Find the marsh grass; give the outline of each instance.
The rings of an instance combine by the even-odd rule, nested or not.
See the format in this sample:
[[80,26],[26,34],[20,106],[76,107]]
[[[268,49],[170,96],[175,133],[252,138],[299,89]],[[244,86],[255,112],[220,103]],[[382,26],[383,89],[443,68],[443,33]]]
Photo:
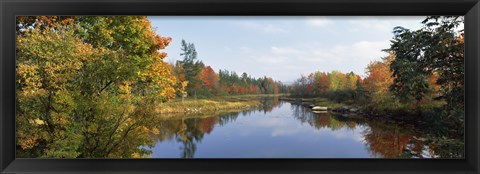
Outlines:
[[183,102],[179,99],[173,100],[169,102],[158,104],[157,112],[166,117],[171,117],[167,114],[176,113],[206,113],[225,110],[234,111],[239,111],[250,110],[255,109],[262,106],[262,103],[257,99],[263,97],[269,97],[282,96],[283,94],[260,94],[256,95],[242,95],[226,96],[222,96],[214,97],[206,99],[197,99],[189,98],[184,100]]

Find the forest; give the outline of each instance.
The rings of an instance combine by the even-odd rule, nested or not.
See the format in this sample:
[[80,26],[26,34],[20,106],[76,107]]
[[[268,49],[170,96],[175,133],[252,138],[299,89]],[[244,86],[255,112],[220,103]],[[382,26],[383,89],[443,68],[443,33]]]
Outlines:
[[[253,77],[246,72],[237,72],[207,65],[198,57],[194,44],[180,38],[173,38],[157,34],[146,16],[30,16],[17,18],[16,40],[16,136],[18,157],[76,158],[132,158],[143,157],[151,153],[140,146],[152,146],[156,140],[151,135],[162,135],[165,130],[157,125],[162,107],[183,107],[182,103],[194,102],[202,107],[216,101],[218,105],[228,103],[223,97],[253,95],[283,95],[294,98],[323,98],[333,102],[356,106],[366,111],[383,114],[407,115],[410,120],[427,122],[430,133],[438,135],[457,148],[464,148],[464,30],[457,31],[458,26],[464,24],[464,18],[455,16],[429,16],[422,23],[424,27],[414,31],[399,26],[394,28],[390,47],[382,50],[389,54],[380,61],[372,61],[365,69],[367,76],[363,78],[353,72],[333,71],[329,72],[315,71],[305,76],[301,75],[293,84],[286,84],[267,76]],[[181,59],[171,64],[163,60],[169,55],[163,51],[173,39],[181,39]],[[242,103],[231,107],[244,107],[248,101],[234,101]]]

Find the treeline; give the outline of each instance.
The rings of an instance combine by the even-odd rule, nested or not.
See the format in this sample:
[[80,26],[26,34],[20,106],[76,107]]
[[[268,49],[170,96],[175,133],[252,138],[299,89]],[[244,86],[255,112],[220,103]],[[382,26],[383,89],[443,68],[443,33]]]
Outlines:
[[317,71],[313,73],[311,73],[307,76],[302,76],[294,82],[291,88],[290,94],[294,96],[305,97],[313,97],[318,96],[327,97],[333,100],[338,101],[345,101],[349,99],[354,99],[356,94],[355,91],[359,85],[362,81],[361,77],[353,72],[347,73],[343,73],[339,71],[325,72]]
[[173,73],[178,81],[178,88],[177,96],[186,97],[188,96],[196,98],[201,98],[222,95],[232,95],[255,94],[268,94],[287,93],[288,87],[279,81],[274,81],[271,77],[254,78],[244,72],[240,75],[233,71],[223,70],[219,70],[218,73],[214,71],[212,67],[205,65],[202,61],[197,59],[197,53],[193,43],[188,43],[184,40],[182,40],[181,50],[182,50],[181,56],[183,56],[183,60],[177,61],[173,66],[171,64]]
[[394,36],[391,42],[391,47],[384,50],[389,54],[380,61],[371,62],[366,69],[367,77],[363,79],[353,73],[344,74],[337,71],[333,71],[329,73],[321,72],[315,72],[306,77],[300,77],[295,83],[292,88],[291,94],[298,96],[323,96],[339,102],[345,102],[363,106],[367,109],[383,112],[393,112],[397,111],[420,114],[424,117],[418,118],[429,121],[433,125],[449,129],[438,129],[438,134],[455,136],[461,138],[463,134],[464,124],[464,35],[463,30],[458,30],[458,26],[464,24],[464,17],[452,16],[431,16],[421,22],[425,25],[420,29],[414,31],[401,27],[395,27],[393,31]]

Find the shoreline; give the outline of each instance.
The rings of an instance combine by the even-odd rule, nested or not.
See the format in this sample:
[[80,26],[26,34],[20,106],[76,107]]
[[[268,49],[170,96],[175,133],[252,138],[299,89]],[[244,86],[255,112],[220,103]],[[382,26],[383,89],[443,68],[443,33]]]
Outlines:
[[[395,109],[389,110],[380,111],[370,108],[367,106],[361,106],[353,104],[347,103],[330,101],[329,99],[321,97],[310,97],[312,98],[304,97],[281,97],[280,100],[290,102],[294,104],[300,105],[311,108],[314,106],[327,107],[327,111],[335,114],[339,114],[345,117],[360,117],[370,119],[383,119],[388,120],[408,122],[416,124],[425,124],[423,119],[413,119],[418,117],[422,113],[415,112],[411,112],[396,110]],[[407,115],[410,117],[403,117]]]
[[256,99],[266,97],[278,97],[286,95],[284,94],[261,94],[249,95],[220,96],[202,99],[195,99],[189,98],[182,101],[177,99],[169,102],[159,104],[157,109],[157,113],[161,115],[176,114],[181,113],[189,114],[200,113],[204,113],[228,110],[243,111],[255,109],[264,105]]

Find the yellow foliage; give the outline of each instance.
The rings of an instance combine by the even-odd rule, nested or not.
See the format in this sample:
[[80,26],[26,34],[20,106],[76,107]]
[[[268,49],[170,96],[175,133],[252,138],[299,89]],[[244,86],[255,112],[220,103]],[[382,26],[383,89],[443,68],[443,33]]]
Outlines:
[[160,133],[160,132],[157,128],[153,128],[151,132],[156,135],[159,135]]
[[141,155],[140,154],[135,152],[136,153],[132,153],[131,157],[134,158],[141,158]]
[[[158,129],[151,129],[154,125],[149,121],[153,115],[154,109],[147,107],[158,101],[166,101],[175,97],[175,88],[176,80],[167,64],[163,60],[167,55],[159,50],[165,48],[171,42],[171,38],[158,36],[152,29],[148,18],[139,16],[127,17],[48,17],[33,17],[39,19],[34,23],[45,27],[35,27],[17,35],[17,67],[16,71],[17,103],[17,142],[23,150],[41,148],[43,157],[75,157],[81,154],[86,157],[127,157],[131,155],[135,157],[141,157],[145,151],[138,149],[139,144],[121,143],[125,139],[133,139],[127,142],[151,142],[146,134],[142,134],[141,130],[154,133],[159,133]],[[110,148],[115,143],[120,144],[110,153],[100,152],[103,148],[92,148],[97,144]],[[38,147],[38,142],[47,143],[46,147]],[[91,34],[86,37],[83,33]]]
[[42,120],[38,118],[37,117],[34,121],[34,123],[38,125],[42,125],[46,123]]

